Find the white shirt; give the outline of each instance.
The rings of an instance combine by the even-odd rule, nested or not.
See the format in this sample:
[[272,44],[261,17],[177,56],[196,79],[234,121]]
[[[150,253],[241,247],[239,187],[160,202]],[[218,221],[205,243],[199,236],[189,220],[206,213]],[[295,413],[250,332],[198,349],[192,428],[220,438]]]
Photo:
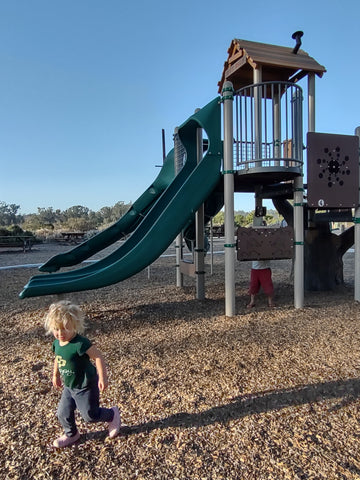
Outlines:
[[270,268],[270,260],[258,260],[252,262],[252,269],[256,269],[257,270]]

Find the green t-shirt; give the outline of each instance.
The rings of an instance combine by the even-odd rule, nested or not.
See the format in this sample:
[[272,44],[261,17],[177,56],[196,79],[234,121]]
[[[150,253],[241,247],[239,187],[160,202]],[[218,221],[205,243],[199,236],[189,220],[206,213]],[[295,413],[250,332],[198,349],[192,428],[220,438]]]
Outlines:
[[97,375],[96,369],[86,352],[91,346],[91,342],[87,338],[77,334],[69,343],[63,346],[60,345],[59,340],[54,340],[52,347],[55,354],[60,374],[62,378],[64,385],[70,388],[86,388]]

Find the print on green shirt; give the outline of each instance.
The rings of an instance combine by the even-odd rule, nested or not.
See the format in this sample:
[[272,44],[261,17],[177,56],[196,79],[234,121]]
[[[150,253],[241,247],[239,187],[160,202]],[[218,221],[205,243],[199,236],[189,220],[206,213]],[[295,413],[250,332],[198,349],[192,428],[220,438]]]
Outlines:
[[86,352],[92,345],[89,339],[80,335],[76,335],[71,341],[62,347],[57,339],[53,343],[53,350],[55,354],[60,374],[62,378],[64,385],[70,388],[84,388],[89,385],[96,376],[96,369]]

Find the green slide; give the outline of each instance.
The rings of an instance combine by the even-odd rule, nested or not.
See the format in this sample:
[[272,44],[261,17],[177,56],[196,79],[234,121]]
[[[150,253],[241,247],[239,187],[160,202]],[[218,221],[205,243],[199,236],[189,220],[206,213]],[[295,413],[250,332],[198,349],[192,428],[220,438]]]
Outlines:
[[[103,259],[89,266],[70,272],[57,273],[49,275],[38,275],[31,278],[20,294],[21,298],[86,290],[100,288],[123,280],[139,272],[158,258],[172,242],[178,233],[191,224],[194,214],[201,204],[210,196],[220,180],[222,151],[221,136],[221,114],[219,98],[216,98],[198,112],[190,117],[179,129],[180,138],[187,152],[187,158],[184,167],[154,203],[127,241],[114,252]],[[196,152],[196,132],[199,127],[204,129],[209,141],[209,147],[201,162],[197,165]]]
[[88,258],[129,234],[137,227],[154,203],[173,180],[175,175],[174,168],[174,150],[172,149],[167,156],[159,174],[153,183],[134,203],[127,213],[111,226],[85,242],[67,252],[55,256],[51,258],[39,268],[40,271],[53,273],[63,267],[73,266]]

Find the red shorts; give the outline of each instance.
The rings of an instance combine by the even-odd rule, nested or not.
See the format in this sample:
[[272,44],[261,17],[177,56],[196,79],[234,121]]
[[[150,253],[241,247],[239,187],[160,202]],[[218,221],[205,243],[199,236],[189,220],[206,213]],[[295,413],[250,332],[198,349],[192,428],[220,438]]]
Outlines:
[[274,290],[271,275],[271,271],[270,267],[265,269],[251,269],[250,285],[249,290],[249,295],[256,295],[259,291],[261,286],[265,294],[269,296],[273,295]]

